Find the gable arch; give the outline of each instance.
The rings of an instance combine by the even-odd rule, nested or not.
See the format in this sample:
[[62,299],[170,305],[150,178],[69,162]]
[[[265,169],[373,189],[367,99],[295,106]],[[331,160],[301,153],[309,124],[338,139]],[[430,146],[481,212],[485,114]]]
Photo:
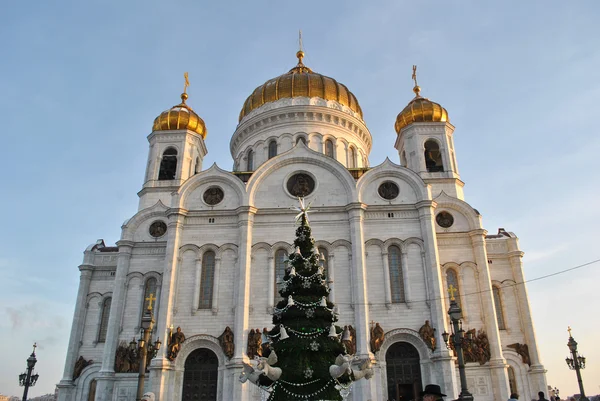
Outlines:
[[175,361],[175,370],[180,371],[184,371],[185,362],[191,353],[197,349],[204,348],[211,350],[217,356],[219,363],[219,367],[223,367],[226,362],[226,357],[224,354],[217,338],[211,335],[203,334],[199,334],[186,338],[182,345],[177,358]]
[[260,242],[253,245],[252,244],[251,253],[253,256],[255,252],[261,249],[265,250],[270,256],[271,252],[271,245],[265,242]]
[[417,331],[406,328],[398,328],[389,331],[385,334],[383,343],[379,351],[376,355],[377,359],[385,364],[385,357],[387,352],[392,345],[397,342],[406,342],[412,345],[417,349],[421,361],[425,361],[430,362],[431,351],[419,335]]
[[391,246],[397,246],[403,254],[404,253],[406,252],[405,243],[401,239],[392,237],[386,240],[383,244],[383,249],[387,251],[387,249]]
[[121,240],[126,240],[133,241],[135,240],[134,236],[141,224],[153,218],[160,217],[164,218],[166,223],[168,224],[167,213],[168,207],[166,206],[159,200],[153,206],[143,209],[131,218],[125,221],[122,226]]
[[[310,165],[320,167],[332,174],[341,184],[345,192],[346,199],[346,203],[350,203],[356,200],[356,189],[354,179],[345,167],[340,162],[332,162],[331,158],[326,156],[319,152],[314,151],[303,145],[304,146],[295,146],[290,150],[281,154],[274,158],[268,160],[259,167],[250,178],[247,183],[248,203],[251,207],[255,205],[255,196],[263,181],[278,170],[291,165],[296,165],[305,167]],[[314,195],[312,193],[309,197]]]
[[365,242],[365,249],[371,246],[375,246],[379,247],[382,253],[385,247],[384,241],[374,238],[375,239],[370,239]]
[[429,200],[431,196],[429,187],[418,174],[411,170],[403,167],[392,162],[387,158],[383,163],[370,169],[363,174],[356,183],[356,187],[359,201],[363,200],[367,186],[375,181],[387,178],[395,178],[407,183],[412,190],[415,196],[417,201]]
[[238,204],[241,205],[246,202],[246,190],[242,181],[234,175],[220,168],[214,163],[210,168],[195,175],[186,181],[173,196],[172,203],[173,207],[178,208],[183,208],[191,194],[202,185],[206,185],[212,182],[220,183],[231,188],[238,198]]
[[194,244],[185,244],[179,248],[179,255],[181,258],[186,251],[191,251],[195,253],[197,258],[200,257],[200,247]]
[[135,271],[127,274],[126,279],[126,285],[127,287],[130,283],[132,279],[136,278],[140,280],[140,282],[142,282],[144,278],[144,274],[140,272],[136,271]]
[[[459,199],[449,196],[443,191],[433,200],[437,203],[436,210],[436,216],[437,214],[437,210],[442,209],[448,209],[460,213],[467,221],[469,231],[483,228],[482,227],[481,215],[467,203]],[[450,227],[450,231],[452,231],[452,227]]]
[[224,253],[228,251],[233,251],[236,256],[237,259],[238,251],[238,247],[236,244],[230,243],[226,243],[222,245],[218,248],[218,253],[216,254],[217,258],[221,258]]
[[330,243],[326,241],[322,240],[317,240],[319,241],[315,241],[315,249],[317,250],[320,248],[324,248],[327,252],[330,255],[333,250],[333,249]]
[[277,251],[282,249],[286,251],[288,255],[294,252],[294,249],[293,244],[290,244],[284,241],[278,241],[271,246],[269,252],[270,250],[269,256],[274,258]]
[[332,248],[335,252],[335,248],[340,247],[344,247],[350,252],[352,248],[352,246],[351,242],[346,240],[345,240],[342,239],[334,241],[331,245]]

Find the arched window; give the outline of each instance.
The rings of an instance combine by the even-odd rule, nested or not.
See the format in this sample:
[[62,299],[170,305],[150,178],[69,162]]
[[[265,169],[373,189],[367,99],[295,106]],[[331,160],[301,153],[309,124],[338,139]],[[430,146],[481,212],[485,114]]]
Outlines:
[[283,280],[285,273],[286,265],[286,261],[288,256],[286,251],[282,249],[278,249],[275,254],[275,290],[277,294],[283,288]]
[[95,401],[96,385],[97,382],[96,379],[93,379],[90,383],[88,397],[88,401]]
[[455,298],[457,304],[460,305],[460,289],[459,285],[458,278],[456,271],[452,269],[448,269],[446,273],[447,287],[453,286],[456,290],[455,295],[454,294]]
[[390,281],[392,303],[400,303],[405,302],[404,280],[402,272],[401,259],[401,252],[398,246],[390,246],[388,249],[388,258]]
[[509,386],[511,394],[518,394],[518,390],[515,373],[513,367],[509,366],[508,365],[507,371],[509,383]]
[[247,171],[253,171],[253,152],[251,149],[248,151],[247,158]]
[[327,272],[328,268],[328,260],[329,258],[328,253],[326,248],[320,247],[322,248],[318,248],[319,253],[323,256],[324,260],[323,262],[323,266]]
[[274,140],[273,140],[269,142],[268,149],[268,157],[269,159],[275,157],[277,154],[277,142]]
[[152,307],[155,317],[157,312],[156,309],[157,287],[157,282],[156,278],[150,277],[152,278],[147,279],[144,288],[144,297],[143,302],[142,317],[148,309],[150,303],[149,299],[151,294],[153,299]]
[[326,140],[325,145],[325,155],[333,158],[334,156],[334,146],[332,141],[330,140]]
[[356,150],[352,147],[349,148],[348,158],[349,156],[348,164],[348,168],[356,168]]
[[111,298],[106,298],[102,305],[100,325],[98,337],[98,342],[105,342],[107,334],[111,303]]
[[202,267],[200,283],[199,309],[209,309],[212,307],[213,289],[214,278],[215,262],[215,254],[213,251],[209,251],[204,254],[202,260]]
[[169,148],[164,151],[161,162],[159,171],[159,175],[158,180],[171,180],[175,179],[177,167],[177,150],[173,148]]
[[300,143],[298,142],[303,142],[304,145],[308,144],[306,142],[306,138],[303,136],[298,136],[296,140],[296,144]]
[[431,140],[425,141],[425,149],[424,154],[426,167],[428,172],[444,172],[441,153],[439,147],[436,141]]
[[506,328],[504,319],[501,299],[500,288],[496,286],[492,286],[492,290],[494,301],[496,312],[497,322],[499,331],[500,330],[505,330]]

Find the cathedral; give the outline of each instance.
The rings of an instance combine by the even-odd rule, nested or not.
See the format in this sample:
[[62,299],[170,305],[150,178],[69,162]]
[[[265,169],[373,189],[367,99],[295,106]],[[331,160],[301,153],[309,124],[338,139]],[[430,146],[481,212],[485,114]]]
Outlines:
[[356,96],[344,85],[305,66],[301,49],[293,69],[258,86],[242,104],[237,127],[230,140],[233,171],[205,165],[207,126],[189,103],[186,85],[181,102],[157,116],[148,137],[149,153],[137,213],[123,223],[120,239],[114,247],[100,239],[85,249],[63,377],[58,386],[59,401],[128,401],[136,398],[143,327],[147,327],[149,308],[155,321],[146,347],[148,354],[145,389],[161,401],[250,401],[267,399],[265,390],[239,379],[245,364],[259,352],[262,330],[270,327],[293,245],[298,197],[311,204],[310,223],[330,291],[327,300],[334,303],[341,327],[352,326],[351,335],[344,338],[358,363],[372,361],[373,378],[356,382],[348,399],[356,401],[416,400],[426,384],[437,384],[450,400],[461,392],[457,359],[446,334],[451,332],[449,287],[461,309],[466,378],[469,390],[478,401],[505,401],[513,391],[527,401],[548,386],[540,359],[523,272],[522,256],[516,235],[501,228],[491,234],[484,228],[481,214],[465,200],[453,138],[454,129],[446,109],[421,94],[413,67],[414,90],[395,120],[397,158],[372,167],[368,159],[374,141]]

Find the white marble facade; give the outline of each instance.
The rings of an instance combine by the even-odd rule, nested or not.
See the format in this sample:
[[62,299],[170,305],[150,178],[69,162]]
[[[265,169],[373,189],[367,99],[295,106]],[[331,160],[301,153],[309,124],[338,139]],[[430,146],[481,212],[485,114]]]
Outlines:
[[[265,104],[242,119],[231,140],[234,173],[215,166],[202,170],[202,159],[206,152],[202,136],[190,130],[153,131],[149,136],[150,154],[138,212],[123,224],[121,239],[112,247],[100,240],[86,249],[80,269],[81,277],[63,379],[59,385],[59,401],[89,400],[93,390],[97,401],[134,400],[138,374],[114,372],[115,353],[119,343],[138,337],[145,286],[149,279],[157,283],[156,334],[165,343],[169,326],[181,327],[187,338],[175,362],[167,360],[164,346],[152,362],[147,387],[162,401],[181,400],[187,356],[201,347],[211,350],[217,357],[217,400],[260,400],[260,392],[252,385],[238,382],[250,328],[272,327],[270,311],[280,296],[275,291],[278,250],[289,252],[295,235],[294,212],[289,208],[298,203],[286,188],[288,179],[299,172],[311,176],[315,183],[313,192],[305,198],[312,203],[311,224],[318,248],[326,251],[332,301],[339,306],[340,324],[356,327],[358,356],[373,359],[376,376],[354,387],[353,401],[392,399],[388,393],[386,353],[397,342],[409,343],[418,353],[421,384],[436,383],[453,399],[461,391],[454,359],[443,343],[441,332],[449,331],[447,289],[449,276],[455,277],[459,288],[465,328],[486,331],[489,340],[491,358],[486,364],[467,364],[468,385],[478,401],[505,401],[509,395],[509,377],[524,400],[547,388],[544,370],[539,357],[526,287],[512,284],[523,282],[522,253],[515,235],[502,229],[489,236],[476,209],[465,202],[453,145],[453,126],[448,122],[418,122],[403,128],[396,143],[402,165],[388,160],[375,167],[368,163],[373,138],[359,115],[333,101],[311,98],[288,98]],[[162,153],[170,147],[178,150],[176,174],[174,180],[157,180]],[[428,172],[423,154],[424,142],[433,139],[439,144],[444,171]],[[381,350],[373,355],[369,349],[370,322],[379,322],[386,333]],[[217,338],[228,325],[235,335],[235,351],[231,360],[224,355]],[[390,246],[400,250],[401,288],[391,283]],[[417,333],[427,319],[436,330],[437,348],[432,352]],[[400,192],[394,199],[384,199],[377,190],[386,181],[393,183]],[[219,186],[224,196],[218,204],[208,205],[204,197],[206,190]],[[94,361],[72,380],[75,362],[80,356]],[[166,234],[152,237],[148,227],[158,220],[167,224]],[[530,365],[508,344],[528,344]],[[207,253],[214,259],[209,284],[202,271]],[[443,229],[436,216],[443,211],[452,214],[453,224]],[[207,286],[213,289],[207,304],[200,305],[201,290]],[[269,158],[270,141],[276,141],[276,156]],[[248,163],[249,149],[253,151],[250,169]],[[110,298],[110,314],[104,307]]]

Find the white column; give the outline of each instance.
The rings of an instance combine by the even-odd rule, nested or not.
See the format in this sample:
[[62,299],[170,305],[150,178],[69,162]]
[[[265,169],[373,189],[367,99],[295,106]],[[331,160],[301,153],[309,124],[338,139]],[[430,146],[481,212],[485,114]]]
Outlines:
[[[546,370],[541,362],[537,345],[537,341],[535,332],[526,285],[516,285],[516,291],[520,310],[522,311],[522,324],[525,340],[528,346],[531,365],[528,375],[532,386],[532,397],[539,391],[543,391],[548,388],[545,375]],[[523,253],[519,248],[517,238],[508,241],[509,253],[509,258],[513,273],[513,276],[516,283],[524,283],[525,279],[523,271],[522,260]]]
[[[184,221],[187,211],[182,209],[169,209],[168,216],[167,244],[165,255],[165,262],[161,290],[160,308],[156,320],[156,335],[162,339],[166,337],[167,329],[171,325],[176,301],[176,287],[179,268],[179,250]],[[167,401],[168,393],[168,384],[171,380],[171,376],[172,367],[170,362],[166,357],[166,352],[168,348],[165,346],[160,349],[155,357],[151,362],[150,368],[151,386],[156,397],[156,401]]]
[[[365,250],[363,232],[363,227],[364,213],[366,205],[359,203],[352,203],[345,208],[348,212],[350,227],[350,232],[352,247],[352,257],[351,272],[354,301],[355,324],[356,332],[357,356],[362,359],[375,359],[369,348],[369,337],[370,333],[369,320],[368,296],[367,283],[367,276],[365,260]],[[361,380],[355,383],[354,400],[361,400],[375,399],[376,395],[376,385],[372,386],[370,381],[365,380]]]
[[[421,262],[424,276],[425,291],[426,301],[425,301],[427,306],[430,307],[431,305],[431,301],[432,296],[430,292],[429,285],[430,280],[429,279],[428,269],[426,268],[425,251],[421,249]],[[433,317],[429,320],[433,321]]]
[[408,260],[406,251],[403,246],[401,250],[401,266],[403,278],[403,283],[405,294],[405,300],[406,304],[410,309],[410,302],[412,299],[412,293],[411,288],[408,277],[409,272],[408,271]]
[[[231,359],[231,363],[238,364],[240,368],[245,355],[245,346],[247,343],[247,339],[249,324],[250,300],[251,260],[252,237],[254,217],[257,209],[250,206],[237,208],[240,244],[239,253],[237,292],[235,300],[234,327],[232,328],[234,333],[234,355]],[[240,401],[248,401],[250,396],[249,391],[244,391],[241,383],[237,379],[233,383],[233,399]],[[270,286],[274,286],[271,281]]]
[[327,266],[328,264],[328,283],[330,290],[329,296],[328,297],[329,301],[335,304],[335,283],[334,279],[335,275],[335,264],[334,262],[335,260],[333,251],[328,254]]
[[388,252],[385,248],[382,253],[382,257],[384,273],[385,298],[386,306],[387,308],[391,308],[392,301],[391,294],[390,278],[389,271],[389,265]]
[[509,386],[505,360],[502,353],[500,337],[496,316],[495,306],[493,301],[493,297],[490,273],[488,263],[485,237],[487,233],[484,229],[478,229],[469,232],[471,239],[475,261],[478,267],[478,276],[481,294],[480,295],[484,308],[485,324],[486,332],[488,337],[491,357],[490,360],[490,370],[493,386],[497,391],[494,398],[501,399],[508,399],[509,395]]
[[196,272],[195,279],[194,294],[191,300],[191,315],[195,315],[198,309],[199,304],[200,286],[201,282],[202,266],[202,261],[201,257],[196,259]]
[[85,323],[85,310],[86,300],[89,290],[92,274],[92,267],[89,265],[79,265],[80,275],[80,281],[77,295],[73,320],[68,347],[63,377],[58,387],[60,393],[59,398],[61,401],[66,400],[69,392],[70,395],[69,387],[74,388],[72,377],[75,363],[79,355],[80,341]]
[[272,313],[275,306],[275,300],[274,302],[275,292],[275,259],[273,255],[268,256],[268,281],[267,285],[268,291],[268,302],[267,313]]
[[456,372],[453,360],[445,346],[441,334],[445,331],[449,331],[446,324],[447,312],[444,306],[443,299],[446,295],[443,285],[440,268],[437,241],[434,224],[434,210],[436,206],[435,202],[427,200],[418,202],[416,206],[418,210],[422,236],[424,244],[424,268],[428,273],[427,275],[430,282],[429,291],[431,318],[431,323],[436,329],[436,341],[439,345],[436,349],[431,358],[434,365],[431,371],[438,375],[431,378],[433,382],[438,384],[442,387],[442,391],[450,396],[455,399],[459,392],[456,377]]
[[113,382],[114,374],[114,360],[116,351],[118,344],[121,318],[126,297],[126,280],[129,269],[132,249],[134,244],[132,241],[120,240],[117,244],[119,251],[112,298],[108,324],[106,340],[104,346],[100,375],[97,380],[96,397],[96,401],[112,401]]
[[219,256],[215,258],[215,269],[213,277],[213,282],[212,305],[212,313],[217,315],[218,311],[219,285],[221,265],[221,257]]

